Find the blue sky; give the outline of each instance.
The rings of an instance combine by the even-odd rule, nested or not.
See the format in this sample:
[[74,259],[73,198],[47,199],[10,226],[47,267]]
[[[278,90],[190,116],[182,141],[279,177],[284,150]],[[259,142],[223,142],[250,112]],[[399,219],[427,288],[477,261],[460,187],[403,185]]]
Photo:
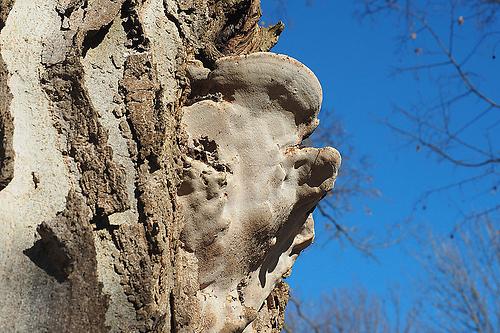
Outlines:
[[[301,0],[287,1],[286,12],[280,10],[276,1],[262,0],[263,23],[270,24],[282,19],[287,25],[274,52],[290,55],[311,68],[321,82],[323,89],[323,112],[334,112],[342,121],[359,156],[368,155],[371,165],[369,173],[374,179],[374,185],[384,194],[379,198],[357,198],[352,204],[359,209],[343,216],[343,223],[371,231],[383,239],[387,227],[405,220],[411,213],[416,201],[423,192],[439,185],[445,185],[472,174],[472,170],[463,170],[437,160],[424,151],[417,151],[415,145],[410,145],[381,122],[387,118],[397,125],[405,126],[405,122],[392,114],[395,105],[409,106],[423,97],[434,96],[435,86],[428,84],[426,80],[415,80],[414,75],[391,75],[397,65],[413,65],[417,60],[412,48],[409,52],[398,50],[397,36],[402,32],[394,18],[386,17],[361,22],[353,16],[356,1],[337,1],[321,0],[309,1]],[[323,228],[322,217],[316,213],[316,243],[300,256],[288,281],[297,296],[306,301],[318,301],[322,295],[335,288],[362,285],[368,290],[384,296],[389,288],[398,286],[402,296],[409,303],[416,293],[414,280],[419,279],[422,272],[413,254],[419,251],[416,241],[410,237],[405,238],[400,244],[375,252],[379,262],[373,261],[347,245],[341,246],[335,241],[327,241],[330,234]],[[435,196],[427,202],[425,212],[419,206],[412,228],[418,225],[444,235],[451,231],[462,210],[498,202],[498,194],[484,194],[481,187],[472,199],[458,190]],[[487,76],[481,80],[482,86],[488,93],[499,95],[494,79],[500,72],[499,62],[493,60],[487,51],[481,51],[470,65]],[[484,127],[491,123],[491,119],[485,119],[485,124],[463,135],[471,141],[485,140]],[[471,24],[470,30],[465,29],[458,35],[457,43],[468,43],[468,37],[475,31]],[[467,111],[478,106],[474,100],[458,107]],[[440,32],[448,29],[448,21],[436,25]],[[370,207],[371,215],[363,212],[364,205]],[[500,139],[499,135],[490,134],[490,140]],[[425,43],[424,36],[416,41]],[[459,120],[467,119],[465,113]]]

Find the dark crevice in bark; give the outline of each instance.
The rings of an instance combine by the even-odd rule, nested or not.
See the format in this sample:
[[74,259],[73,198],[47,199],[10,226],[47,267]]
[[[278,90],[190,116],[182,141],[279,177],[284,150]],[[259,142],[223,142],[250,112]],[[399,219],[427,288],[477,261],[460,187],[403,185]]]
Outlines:
[[215,69],[215,63],[217,59],[217,58],[213,56],[210,52],[205,49],[200,49],[196,55],[195,53],[195,59],[200,61],[202,62],[204,67],[208,68],[211,70]]
[[169,296],[170,312],[170,322],[171,332],[173,333],[177,333],[177,326],[175,318],[175,310],[174,312],[175,306],[175,297],[173,292],[171,292]]
[[168,12],[167,8],[164,0],[164,13],[167,19],[173,23],[176,27],[180,37],[181,37],[184,41],[186,36],[184,31],[179,20],[172,13]]
[[80,0],[71,0],[69,1],[61,2],[61,1],[57,4],[55,9],[57,13],[61,20],[61,30],[69,30],[69,25],[68,21],[72,14],[78,7],[82,7],[87,5],[86,1]]
[[225,20],[224,25],[217,35],[214,42],[217,49],[223,53],[226,49],[229,43],[228,42],[233,38],[241,31],[247,19],[247,14],[251,7],[252,0],[245,0],[233,5],[230,11],[225,11],[228,13]]
[[146,52],[149,48],[149,40],[145,37],[142,25],[136,10],[138,4],[138,0],[126,0],[123,4],[121,11],[122,25],[126,33],[128,39],[126,47],[133,49],[138,52]]
[[105,25],[98,30],[90,30],[87,32],[83,41],[82,48],[82,56],[85,57],[89,49],[93,49],[97,47],[102,42],[109,31],[110,28],[112,24],[112,22],[108,23],[110,24]]
[[35,189],[37,189],[40,183],[40,180],[37,173],[36,172],[32,172],[31,175],[32,175],[32,179],[34,186]]
[[[15,155],[13,147],[13,137],[14,127],[13,118],[10,112],[10,105],[12,98],[8,84],[10,76],[6,65],[3,60],[1,53],[1,45],[0,48],[0,191],[8,185],[14,176],[14,161]],[[14,3],[14,0],[0,0],[0,34],[5,24],[5,22]]]
[[[128,41],[126,46],[140,53],[129,56],[125,62],[123,77],[118,88],[126,105],[125,116],[132,135],[132,142],[137,146],[136,168],[138,175],[135,192],[144,243],[137,259],[146,264],[138,271],[129,266],[127,277],[129,286],[134,297],[130,299],[137,311],[137,318],[142,324],[140,331],[149,332],[162,332],[166,324],[165,319],[166,313],[159,310],[165,306],[157,302],[164,297],[161,291],[168,292],[168,286],[159,281],[168,281],[166,270],[172,269],[164,264],[169,261],[168,256],[169,246],[166,242],[167,227],[174,218],[170,209],[172,199],[169,194],[166,184],[165,164],[162,160],[167,118],[164,114],[165,110],[161,102],[162,90],[156,76],[156,70],[153,65],[149,51],[149,42],[144,35],[142,25],[136,11],[137,2],[132,0],[124,1],[121,14]],[[125,234],[121,233],[116,236],[121,243]],[[125,262],[130,261],[129,257],[123,256],[121,260]],[[143,274],[146,269],[149,274]]]
[[119,229],[119,226],[110,224],[110,222],[108,216],[96,216],[91,220],[91,224],[95,226],[94,230],[97,231],[102,230],[106,230],[111,236],[113,233],[113,231]]

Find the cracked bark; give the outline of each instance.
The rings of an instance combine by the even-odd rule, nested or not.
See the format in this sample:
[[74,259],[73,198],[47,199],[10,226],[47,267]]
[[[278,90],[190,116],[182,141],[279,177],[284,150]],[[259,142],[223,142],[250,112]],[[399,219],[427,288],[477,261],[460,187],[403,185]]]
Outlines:
[[[194,263],[178,254],[183,221],[177,200],[177,192],[187,149],[186,136],[181,125],[181,107],[187,102],[192,88],[187,73],[187,64],[196,58],[209,68],[222,56],[245,54],[271,49],[283,28],[281,24],[268,28],[259,27],[260,5],[258,0],[108,0],[0,0],[0,216],[4,229],[0,237],[0,332],[189,332],[200,319],[193,301],[197,285]],[[258,332],[280,332],[288,290],[280,284],[259,311],[254,327]]]

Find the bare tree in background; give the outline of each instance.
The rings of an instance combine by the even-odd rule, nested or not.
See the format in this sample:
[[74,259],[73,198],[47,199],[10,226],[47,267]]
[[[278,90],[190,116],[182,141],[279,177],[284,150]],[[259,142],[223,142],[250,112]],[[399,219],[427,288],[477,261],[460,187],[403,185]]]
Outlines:
[[304,332],[325,333],[404,333],[421,332],[418,320],[418,306],[413,307],[406,315],[402,315],[400,300],[397,293],[393,293],[391,298],[386,301],[358,286],[354,289],[337,289],[323,299],[321,305],[314,305],[315,313],[308,311],[305,305],[296,299],[292,299],[289,304],[288,320],[285,329],[285,333],[300,333]]
[[427,201],[435,194],[457,192],[468,202],[474,200],[475,207],[461,207],[464,222],[500,210],[499,200],[475,200],[497,194],[500,183],[498,166],[500,162],[500,141],[497,133],[500,129],[500,95],[498,91],[499,76],[488,73],[485,64],[498,67],[497,53],[500,45],[500,27],[498,20],[500,9],[500,0],[477,0],[473,1],[443,0],[426,1],[364,0],[360,2],[359,16],[377,20],[379,15],[391,15],[397,17],[402,24],[401,49],[404,55],[404,65],[395,69],[395,74],[412,74],[422,84],[421,97],[411,105],[406,107],[397,106],[387,125],[407,140],[418,151],[423,150],[463,172],[454,182],[441,184],[424,192],[415,207],[425,209]]
[[426,332],[481,333],[492,333],[500,331],[500,230],[493,220],[486,218],[476,220],[464,228],[452,238],[445,239],[433,238],[425,242],[430,245],[427,258],[423,258],[423,264],[430,278],[428,284],[423,289],[427,304],[426,323]]

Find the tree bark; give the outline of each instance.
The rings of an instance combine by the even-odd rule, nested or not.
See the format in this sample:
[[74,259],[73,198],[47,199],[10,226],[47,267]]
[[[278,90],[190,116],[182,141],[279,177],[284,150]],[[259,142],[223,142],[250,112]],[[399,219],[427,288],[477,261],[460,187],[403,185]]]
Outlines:
[[[0,218],[3,228],[0,239],[0,332],[209,332],[217,330],[204,317],[203,303],[196,297],[199,287],[198,257],[186,255],[182,234],[188,217],[179,200],[178,190],[182,183],[190,150],[182,116],[184,106],[197,102],[192,98],[197,67],[205,72],[214,69],[219,58],[269,50],[277,40],[282,24],[267,29],[259,27],[260,5],[258,0],[0,0]],[[277,280],[277,286],[254,313],[238,324],[224,324],[224,332],[280,332],[289,289]]]

